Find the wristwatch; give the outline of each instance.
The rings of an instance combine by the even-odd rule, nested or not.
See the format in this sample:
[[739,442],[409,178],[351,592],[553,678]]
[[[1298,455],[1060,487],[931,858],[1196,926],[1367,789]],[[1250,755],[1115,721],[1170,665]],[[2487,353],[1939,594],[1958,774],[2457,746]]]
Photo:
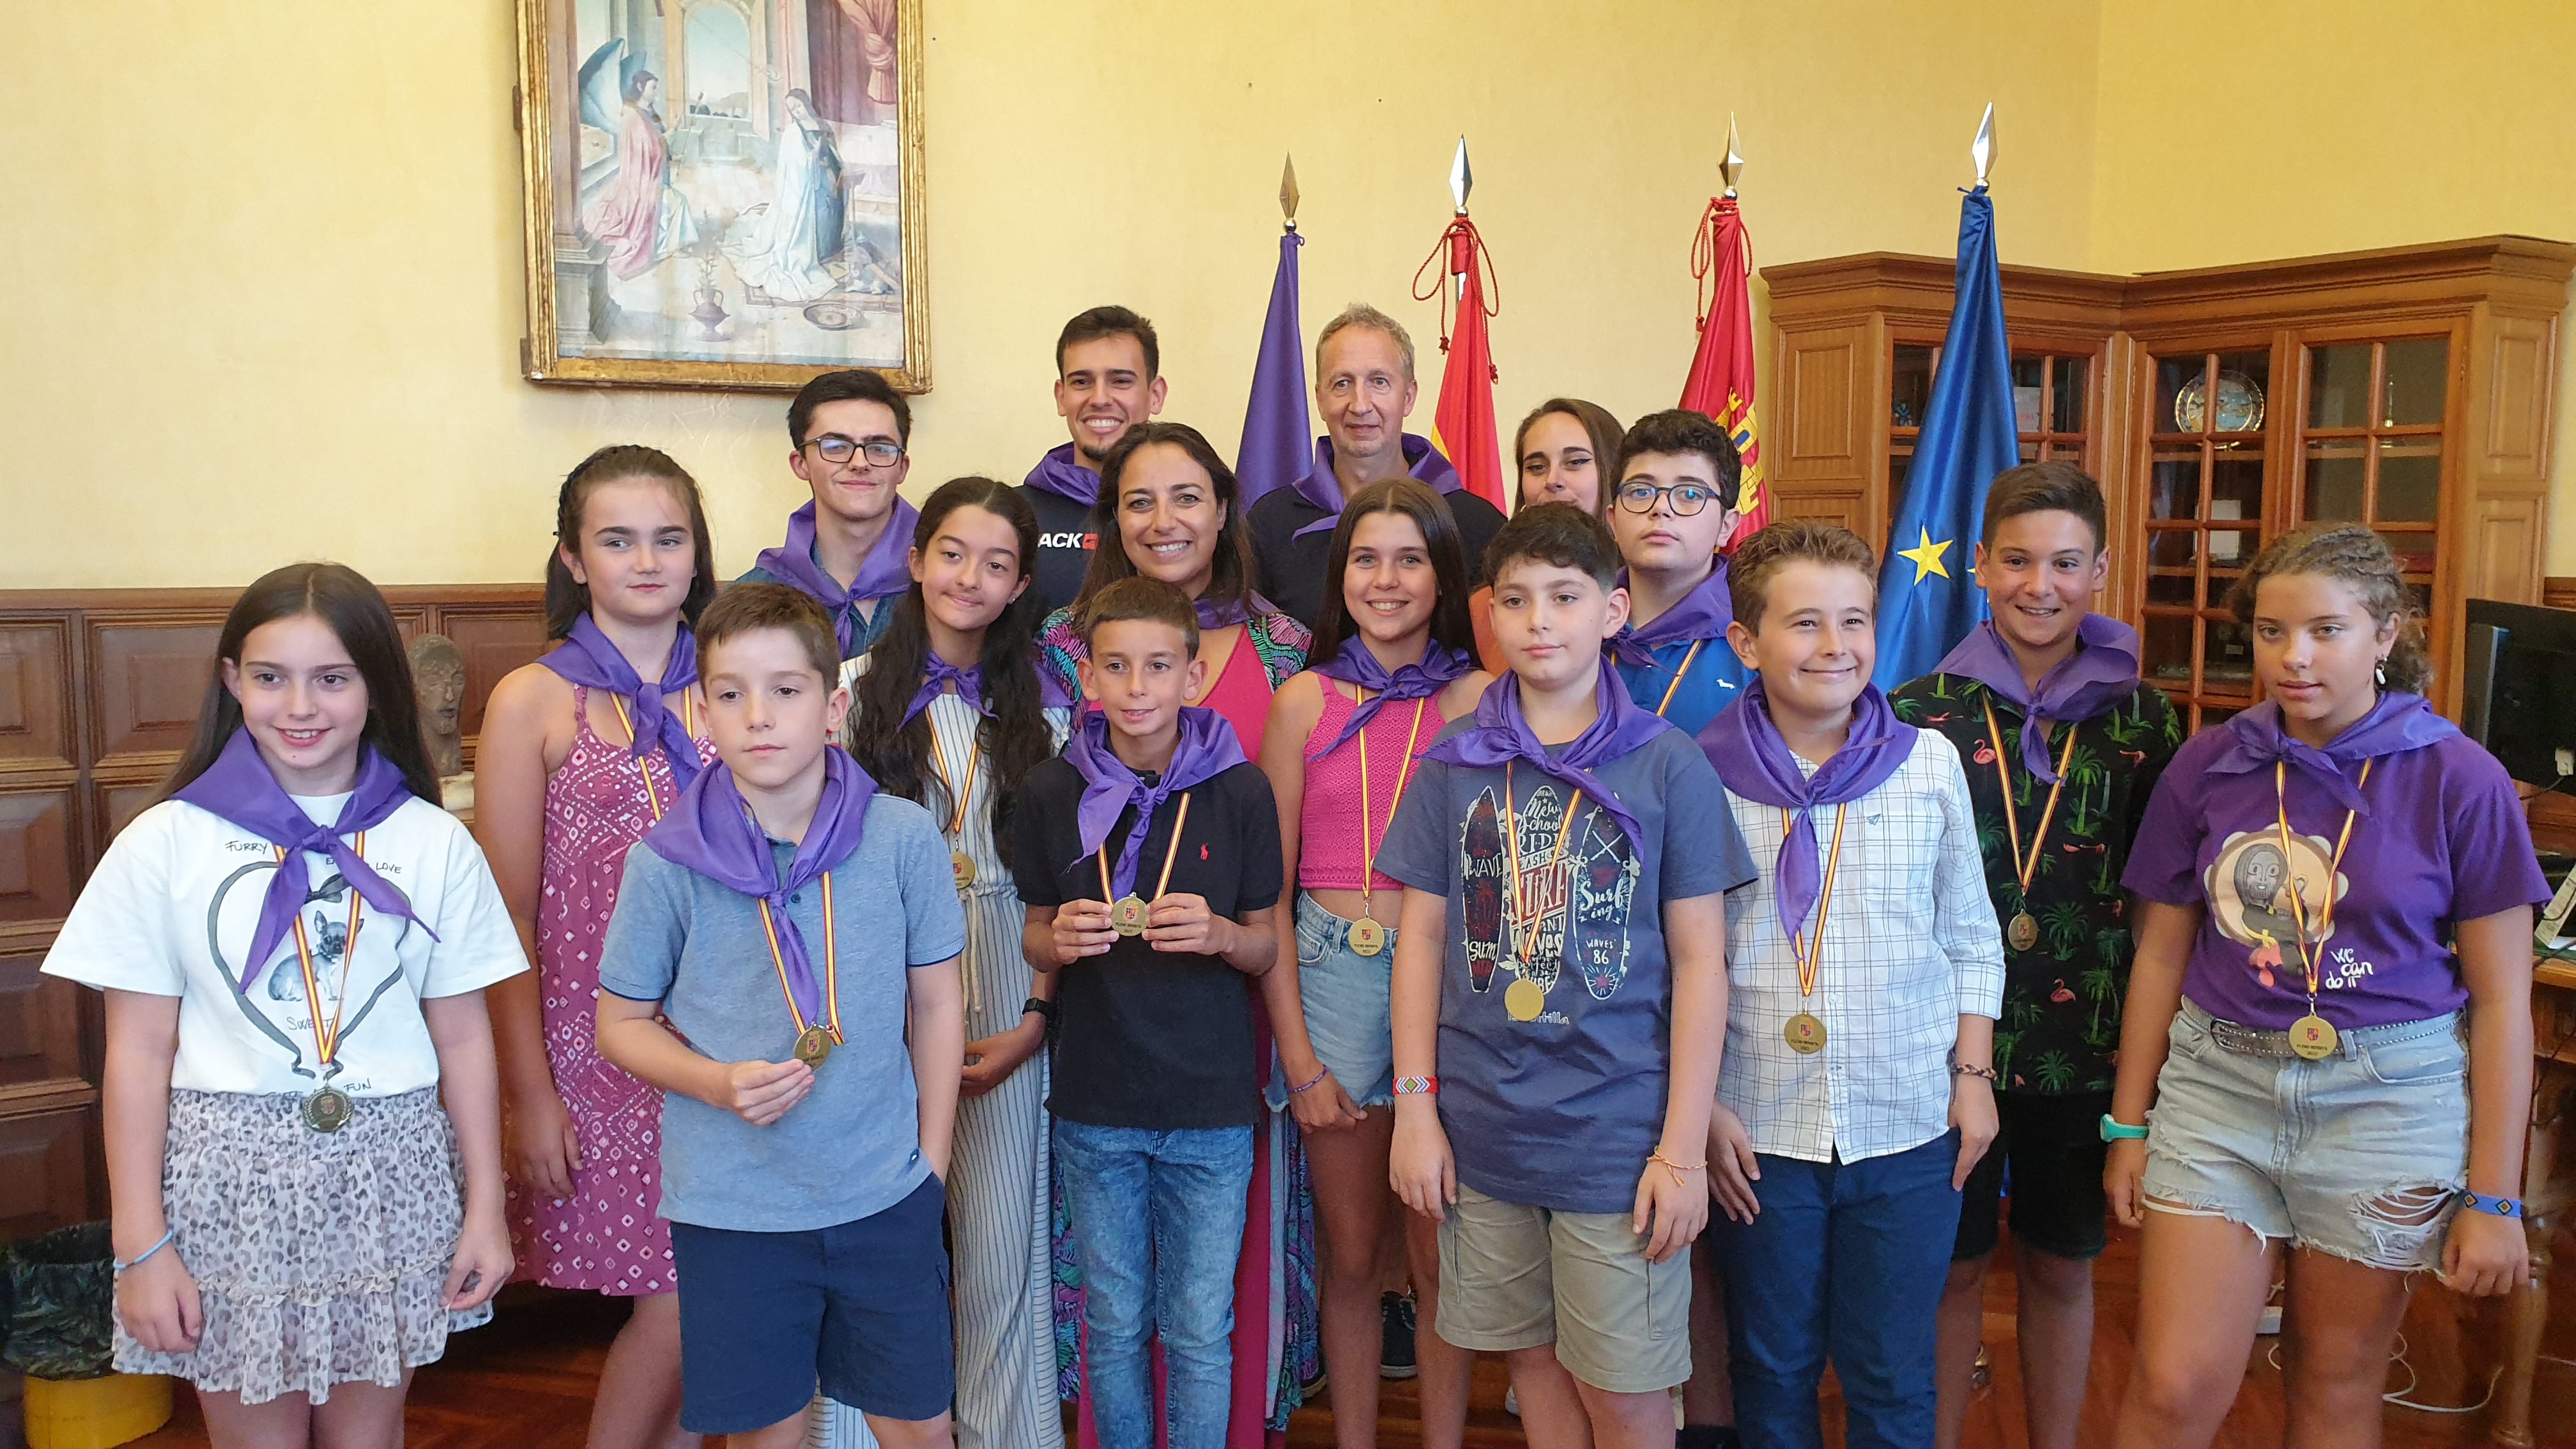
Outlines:
[[2108,1112],[2101,1117],[2099,1130],[2101,1139],[2106,1143],[2126,1139],[2143,1139],[2149,1136],[2148,1126],[2121,1123]]
[[1058,1017],[1056,1002],[1032,997],[1023,1002],[1023,1014],[1035,1013],[1041,1017],[1047,1027],[1052,1028],[1056,1025]]

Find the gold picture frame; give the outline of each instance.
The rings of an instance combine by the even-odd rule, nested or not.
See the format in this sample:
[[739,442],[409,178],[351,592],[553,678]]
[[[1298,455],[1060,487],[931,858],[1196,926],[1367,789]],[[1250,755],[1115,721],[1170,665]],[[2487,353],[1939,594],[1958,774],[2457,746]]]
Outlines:
[[871,367],[908,394],[930,390],[921,0],[518,0],[527,334],[522,342],[521,373],[538,384],[791,391],[825,370]]

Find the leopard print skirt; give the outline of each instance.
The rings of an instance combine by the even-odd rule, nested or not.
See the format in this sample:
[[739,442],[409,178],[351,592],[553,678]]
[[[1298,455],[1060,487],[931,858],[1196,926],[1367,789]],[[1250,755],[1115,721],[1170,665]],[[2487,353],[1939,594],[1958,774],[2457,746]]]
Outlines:
[[462,1168],[452,1127],[433,1088],[386,1098],[357,1098],[353,1119],[339,1133],[317,1133],[302,1123],[300,1095],[172,1091],[163,1192],[175,1250],[200,1289],[204,1326],[194,1352],[152,1353],[117,1326],[114,1367],[127,1373],[176,1375],[207,1391],[238,1393],[248,1405],[299,1392],[322,1404],[334,1385],[353,1381],[398,1387],[405,1371],[441,1358],[449,1333],[490,1321],[491,1305],[451,1314],[441,1293],[462,1223]]

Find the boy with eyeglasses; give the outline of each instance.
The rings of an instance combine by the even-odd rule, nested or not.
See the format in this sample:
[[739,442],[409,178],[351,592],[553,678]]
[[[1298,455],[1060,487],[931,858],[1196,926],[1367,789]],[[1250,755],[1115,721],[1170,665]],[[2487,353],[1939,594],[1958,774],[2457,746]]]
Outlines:
[[1740,694],[1747,673],[1725,638],[1733,618],[1725,560],[1719,551],[1736,531],[1741,459],[1725,429],[1703,413],[1675,408],[1637,420],[1623,438],[1609,518],[1625,565],[1619,580],[1631,598],[1631,620],[1609,644],[1620,675],[1634,701],[1693,737]]
[[811,490],[813,499],[790,515],[784,544],[764,551],[738,582],[781,582],[814,597],[832,616],[844,660],[866,653],[892,622],[892,599],[910,587],[908,557],[917,511],[898,494],[908,470],[909,406],[879,372],[852,369],[821,374],[801,388],[787,412],[793,449],[788,466]]

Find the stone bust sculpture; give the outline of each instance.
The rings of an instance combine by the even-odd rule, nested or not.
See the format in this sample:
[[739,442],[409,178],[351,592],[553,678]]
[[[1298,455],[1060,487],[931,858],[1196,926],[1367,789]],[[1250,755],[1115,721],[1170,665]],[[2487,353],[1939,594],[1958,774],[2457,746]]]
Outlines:
[[423,730],[433,770],[442,780],[462,773],[461,709],[465,692],[465,667],[461,652],[453,640],[439,634],[423,634],[410,642],[408,653]]

